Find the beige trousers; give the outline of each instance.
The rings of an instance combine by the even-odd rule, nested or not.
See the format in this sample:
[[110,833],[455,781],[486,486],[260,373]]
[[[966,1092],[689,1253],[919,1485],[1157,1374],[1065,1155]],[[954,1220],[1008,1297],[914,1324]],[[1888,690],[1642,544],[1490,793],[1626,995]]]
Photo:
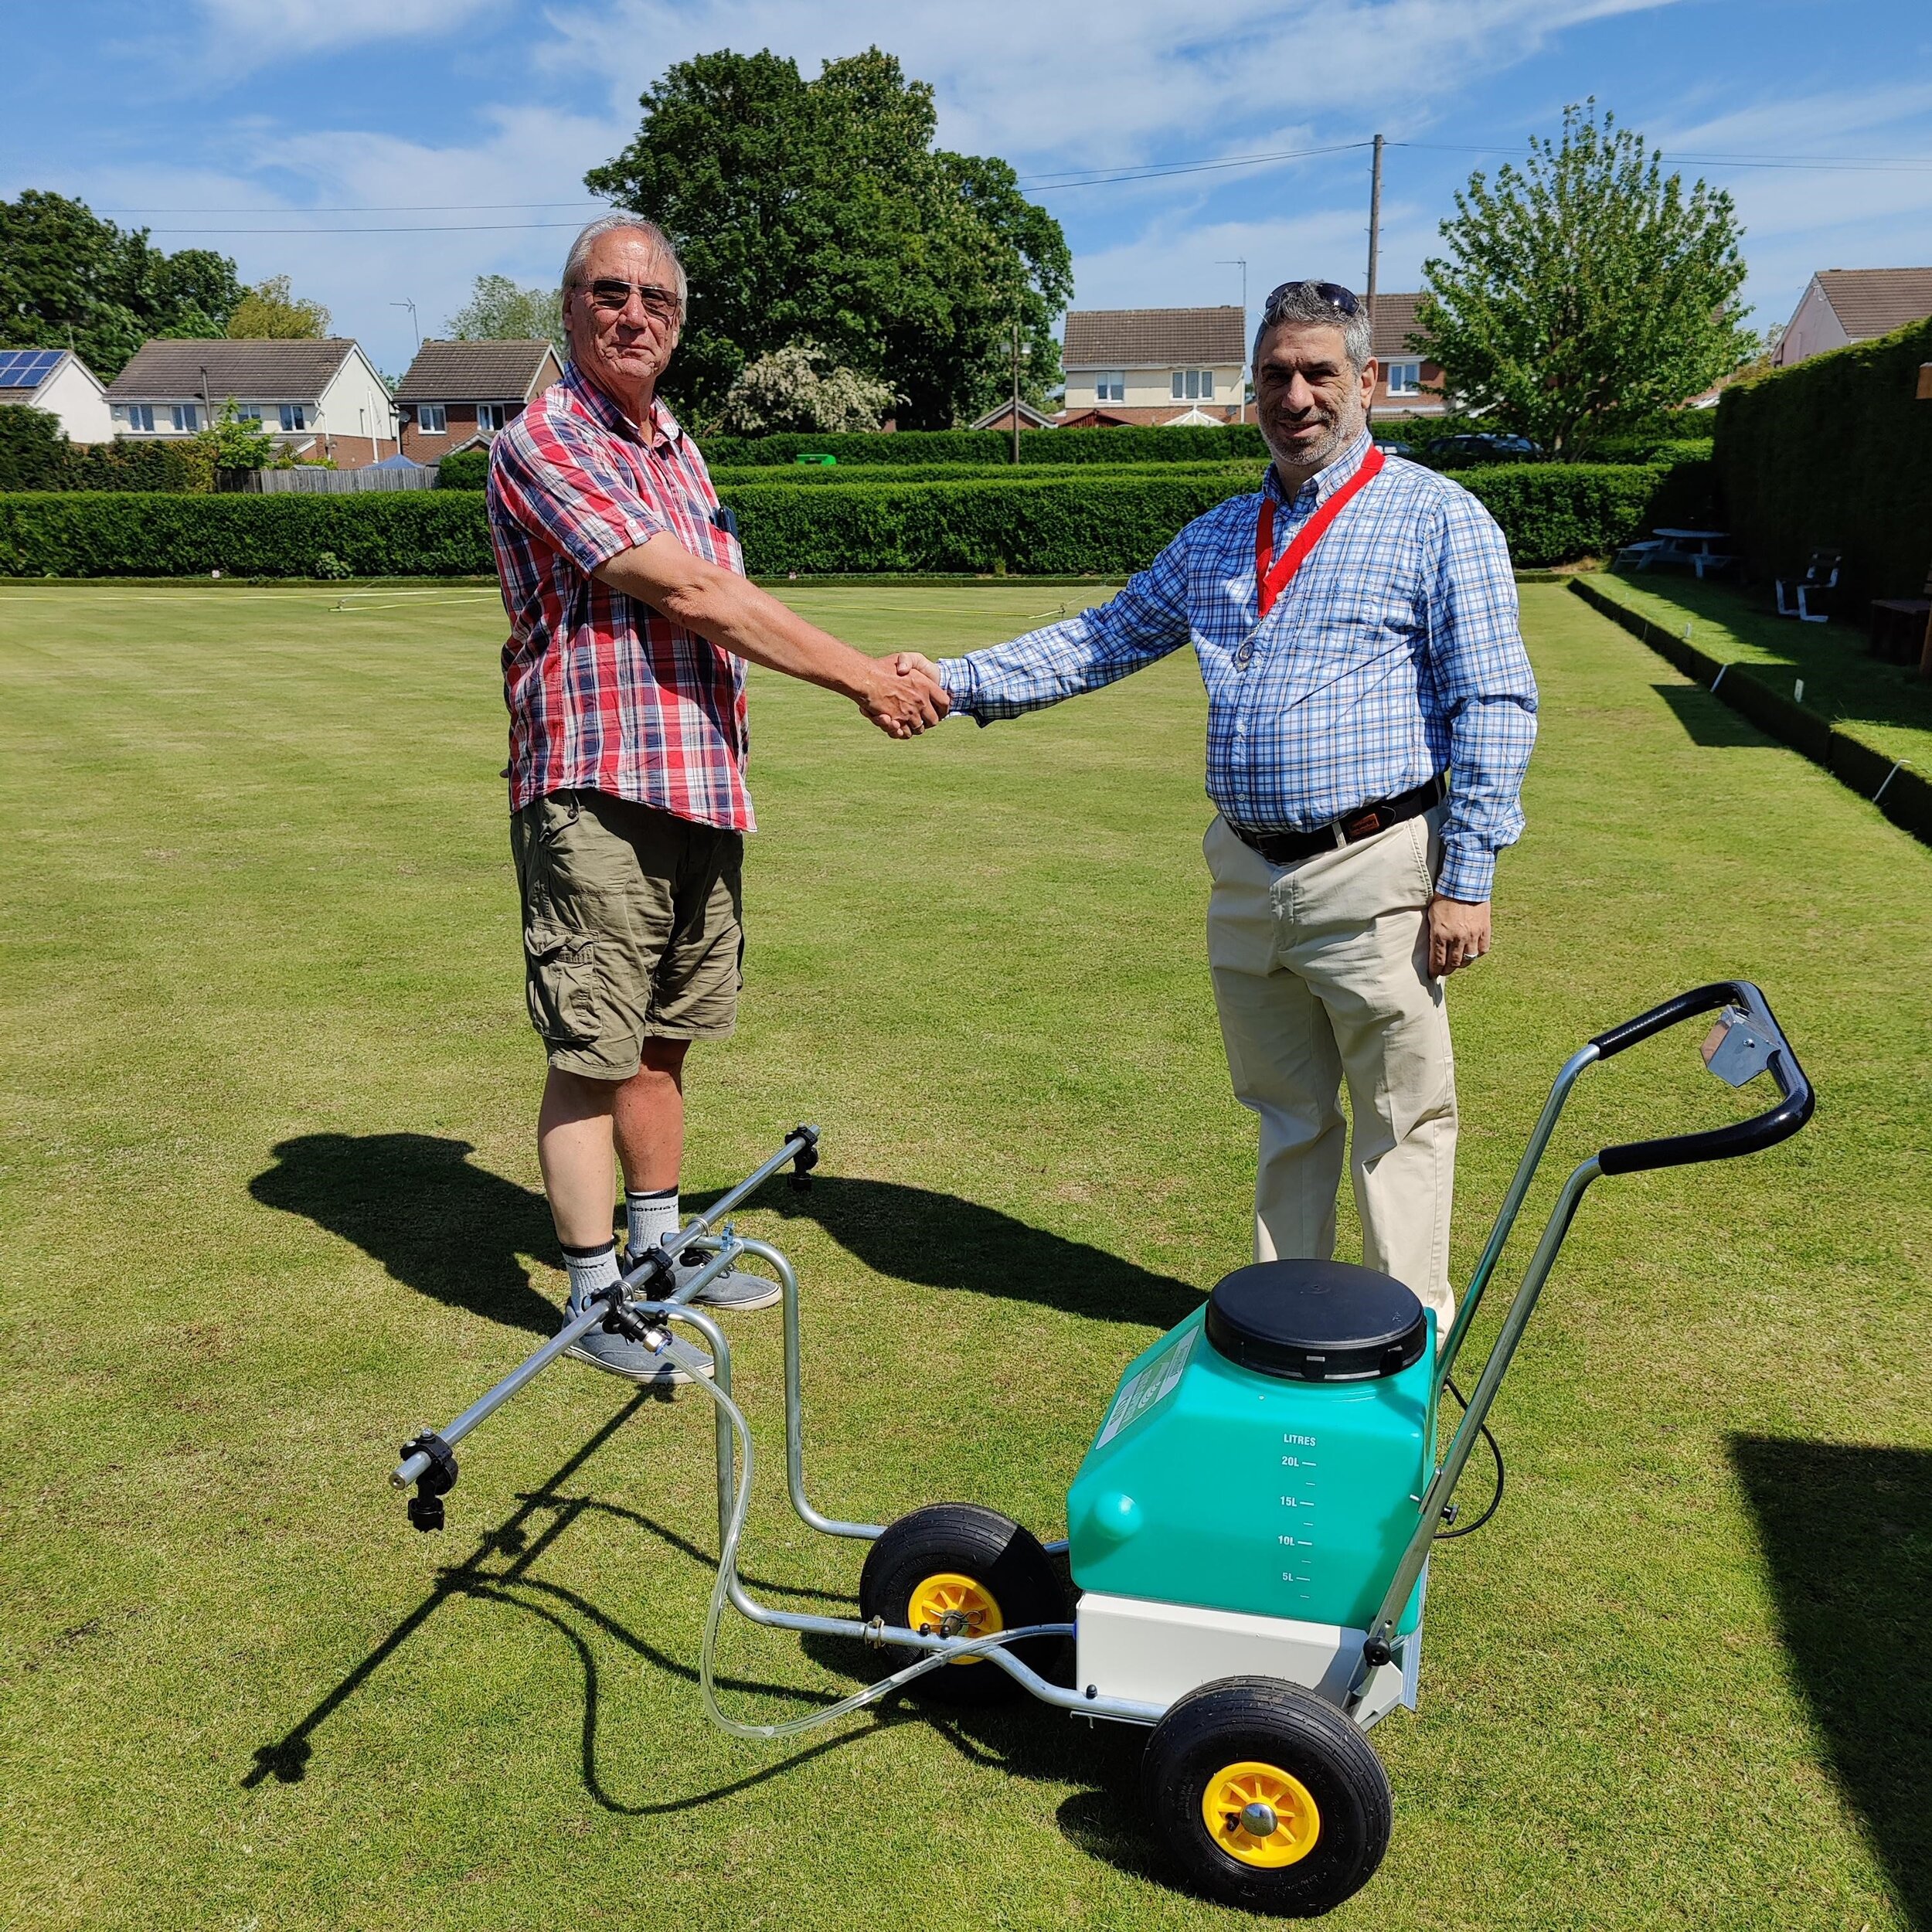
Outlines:
[[1339,1091],[1346,1077],[1353,1117],[1352,1185],[1364,1234],[1364,1263],[1404,1281],[1436,1312],[1440,1342],[1454,1315],[1447,1264],[1458,1121],[1451,1046],[1442,983],[1428,977],[1426,912],[1440,858],[1440,808],[1368,839],[1281,868],[1270,865],[1215,818],[1202,843],[1213,880],[1208,923],[1209,957],[1234,1095],[1260,1120],[1254,1223],[1256,1258],[1332,1258],[1345,1128]]

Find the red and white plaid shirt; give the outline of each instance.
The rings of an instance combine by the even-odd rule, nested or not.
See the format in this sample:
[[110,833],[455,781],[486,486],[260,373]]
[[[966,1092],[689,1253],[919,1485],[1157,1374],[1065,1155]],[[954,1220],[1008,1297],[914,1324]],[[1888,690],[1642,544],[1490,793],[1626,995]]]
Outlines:
[[743,774],[749,746],[743,662],[592,574],[616,555],[667,530],[692,554],[742,574],[742,554],[736,540],[713,521],[718,504],[701,454],[661,403],[653,403],[648,437],[573,366],[494,438],[489,468],[488,509],[503,597],[512,628],[502,651],[506,702],[510,715],[510,804],[512,811],[554,790],[591,789],[638,801],[702,825],[750,832],[755,822]]

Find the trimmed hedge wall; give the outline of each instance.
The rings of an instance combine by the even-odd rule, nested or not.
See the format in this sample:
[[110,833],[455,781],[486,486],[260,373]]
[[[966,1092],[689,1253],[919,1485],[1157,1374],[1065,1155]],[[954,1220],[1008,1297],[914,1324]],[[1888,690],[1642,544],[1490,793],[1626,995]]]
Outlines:
[[[986,572],[1114,575],[1144,566],[1183,525],[1230,495],[1253,491],[1260,478],[1251,468],[1186,471],[1170,464],[1141,469],[926,482],[882,480],[848,487],[798,488],[789,481],[733,485],[720,493],[739,513],[748,566],[756,575]],[[487,574],[494,568],[481,492],[440,490],[349,495],[184,496],[49,492],[0,496],[0,576],[94,577],[223,574],[260,577]],[[1707,464],[1617,467],[1540,464],[1471,469],[1457,479],[1485,502],[1504,529],[1519,566],[1536,567],[1607,555],[1648,526],[1685,519],[1709,482]]]
[[[953,430],[821,435],[788,434],[752,438],[723,435],[699,439],[707,463],[715,468],[791,465],[799,454],[832,454],[839,466],[962,464],[1012,466],[1011,432]],[[1255,425],[1022,431],[1022,464],[1224,462],[1251,458],[1265,462],[1268,453]]]
[[352,495],[182,495],[54,492],[0,495],[0,576],[90,577],[225,575],[270,578],[391,575],[482,575],[495,570],[481,492],[417,491]]
[[[874,465],[834,469],[818,467],[737,466],[710,468],[712,480],[720,494],[748,488],[873,488],[915,482],[973,482],[1009,483],[1069,478],[1068,466],[1047,464],[935,464],[911,465]],[[1148,463],[1083,467],[1078,474],[1081,480],[1098,476],[1113,481],[1134,478],[1210,478],[1237,481],[1243,488],[1258,489],[1266,466],[1262,462]]]
[[1826,768],[1844,784],[1869,800],[1876,796],[1881,814],[1922,841],[1932,844],[1932,781],[1764,683],[1749,664],[1733,662],[1724,671],[1721,662],[1658,623],[1613,598],[1583,578],[1575,578],[1569,588],[1592,607],[1640,639],[1686,675],[1709,690],[1723,669],[1723,680],[1715,695],[1767,734]]
[[1854,605],[1867,598],[1919,595],[1932,561],[1932,401],[1916,400],[1919,368],[1932,359],[1932,319],[1726,389],[1719,403],[1715,456],[1733,546],[1758,580],[1800,570],[1815,547],[1842,549],[1842,584]]

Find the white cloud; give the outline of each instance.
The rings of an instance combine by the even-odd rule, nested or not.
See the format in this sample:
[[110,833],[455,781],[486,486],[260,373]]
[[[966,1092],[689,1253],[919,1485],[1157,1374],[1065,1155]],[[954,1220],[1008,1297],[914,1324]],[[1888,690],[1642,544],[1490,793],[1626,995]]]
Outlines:
[[486,13],[501,11],[507,0],[198,0],[207,31],[206,56],[223,72],[243,71],[267,62],[402,38],[434,36],[449,33]]
[[823,58],[880,44],[898,53],[908,73],[935,84],[944,141],[970,149],[1039,162],[1076,156],[1087,166],[1134,161],[1158,144],[1185,138],[1187,155],[1225,151],[1236,130],[1262,121],[1352,114],[1387,99],[1391,76],[1382,50],[1399,50],[1403,90],[1419,106],[1536,53],[1563,31],[1584,21],[1676,4],[1678,0],[1230,0],[1187,15],[1168,0],[1068,0],[1046,19],[1032,0],[982,0],[971,7],[869,0],[617,0],[594,12],[560,10],[550,17],[559,39],[538,53],[546,69],[608,76],[616,104],[626,105],[672,61],[723,46],[790,54],[809,76]]

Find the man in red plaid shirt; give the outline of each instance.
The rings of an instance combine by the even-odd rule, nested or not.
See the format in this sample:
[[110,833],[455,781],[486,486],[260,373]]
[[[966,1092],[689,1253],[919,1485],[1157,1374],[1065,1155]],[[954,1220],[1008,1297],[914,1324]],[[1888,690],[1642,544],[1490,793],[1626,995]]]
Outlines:
[[[689,1043],[730,1034],[740,981],[742,841],[755,823],[745,781],[747,659],[839,692],[892,736],[914,736],[944,715],[947,699],[932,679],[850,649],[750,583],[699,451],[655,394],[679,335],[686,284],[673,247],[654,223],[614,216],[590,224],[571,249],[563,276],[563,311],[572,357],[565,376],[495,438],[488,489],[491,529],[511,631],[502,655],[510,729],[511,837],[522,895],[529,1008],[549,1057],[539,1126],[539,1164],[570,1276],[573,1313],[621,1273],[612,1233],[614,1152],[624,1173],[628,1252],[637,1256],[678,1226],[685,1057]],[[654,1383],[686,1379],[638,1342],[594,1330],[572,1352],[612,1372]],[[776,1301],[777,1284],[733,1270],[699,1298],[742,1309]]]

